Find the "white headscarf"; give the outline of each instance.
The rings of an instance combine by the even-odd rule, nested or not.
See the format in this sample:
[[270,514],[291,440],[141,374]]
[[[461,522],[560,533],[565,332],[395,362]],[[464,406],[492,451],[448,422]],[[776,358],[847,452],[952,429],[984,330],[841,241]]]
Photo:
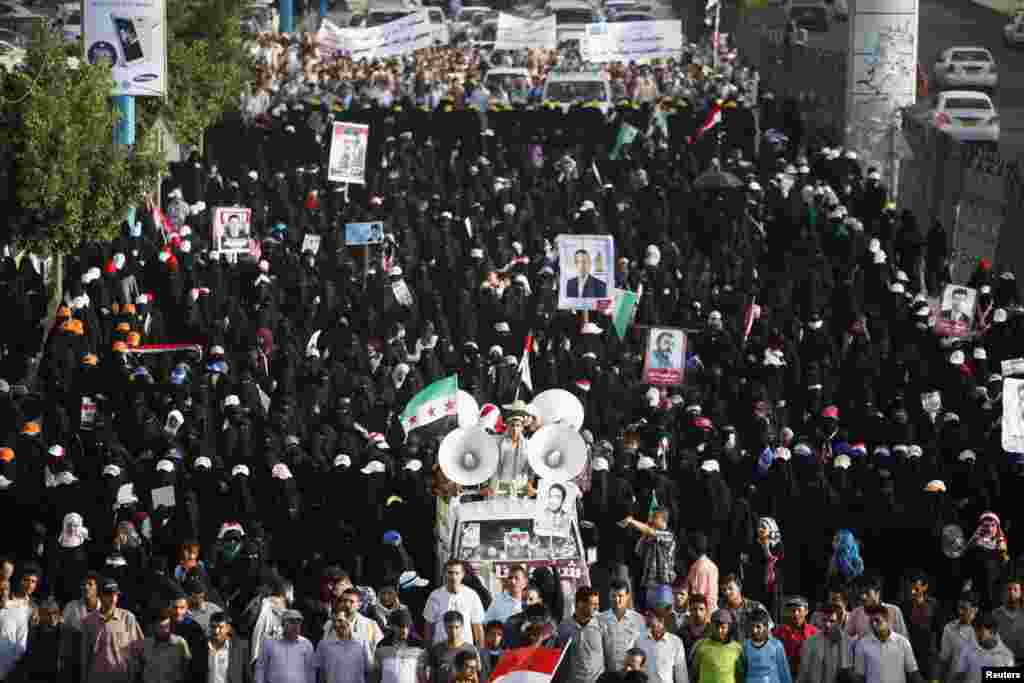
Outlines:
[[61,547],[68,548],[77,548],[86,542],[89,538],[89,530],[84,526],[82,516],[77,513],[73,512],[65,515],[62,525],[62,531],[58,538],[58,542]]

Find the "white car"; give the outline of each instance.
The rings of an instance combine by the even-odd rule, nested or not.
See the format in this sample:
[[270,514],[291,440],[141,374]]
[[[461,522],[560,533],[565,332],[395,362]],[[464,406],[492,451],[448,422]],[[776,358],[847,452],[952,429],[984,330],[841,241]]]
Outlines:
[[606,75],[590,72],[579,72],[575,73],[554,73],[550,75],[545,83],[542,100],[560,105],[565,112],[575,103],[597,101],[602,112],[607,113],[612,104],[612,99],[609,81]]
[[0,40],[0,67],[8,72],[12,71],[23,63],[26,57],[26,50],[16,45],[9,42]]
[[988,95],[975,91],[959,90],[942,92],[934,97],[933,104],[927,114],[931,119],[932,124],[939,130],[949,135],[959,142],[998,142],[1000,135],[1000,123],[998,113]]
[[463,7],[457,15],[453,17],[450,23],[450,29],[452,40],[455,41],[466,39],[475,21],[480,22],[475,18],[485,16],[492,10],[486,6],[470,6],[468,7]]
[[997,65],[990,51],[981,47],[954,47],[943,51],[935,62],[933,71],[937,89],[958,88],[974,88],[991,90],[996,88],[998,81]]
[[572,40],[581,40],[585,35],[589,25],[602,21],[603,16],[584,0],[550,0],[547,5],[547,9],[556,16],[556,35],[558,44]]
[[1018,13],[1012,22],[1004,26],[1003,31],[1003,35],[1004,43],[1008,46],[1018,46],[1024,44],[1024,13]]

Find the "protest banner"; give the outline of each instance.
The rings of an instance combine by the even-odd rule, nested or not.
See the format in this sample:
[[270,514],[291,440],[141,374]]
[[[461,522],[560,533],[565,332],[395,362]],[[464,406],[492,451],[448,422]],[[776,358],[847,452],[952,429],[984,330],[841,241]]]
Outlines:
[[240,207],[214,207],[212,230],[212,241],[219,252],[229,254],[249,254],[251,247],[251,209]]
[[603,22],[589,25],[581,41],[581,54],[584,62],[596,63],[621,62],[626,63],[635,62],[640,63],[655,59],[681,58],[684,39],[680,22],[673,20],[646,21],[613,23]]
[[433,37],[427,10],[420,10],[379,26],[363,28],[341,28],[327,20],[323,22],[317,36],[321,50],[329,54],[347,56],[356,61],[383,59],[404,55],[433,45]]
[[650,327],[648,334],[647,347],[644,358],[643,383],[659,386],[674,386],[683,384],[685,365],[687,341],[686,334],[682,329],[670,328]]
[[614,239],[608,235],[557,235],[557,244],[560,271],[558,308],[562,310],[606,310],[611,305],[614,289]]
[[495,49],[508,51],[532,49],[557,49],[556,28],[556,18],[555,14],[535,19],[527,19],[503,12],[499,14]]
[[363,223],[350,223],[345,225],[345,244],[348,246],[363,246],[383,243],[384,227],[383,222],[365,222]]

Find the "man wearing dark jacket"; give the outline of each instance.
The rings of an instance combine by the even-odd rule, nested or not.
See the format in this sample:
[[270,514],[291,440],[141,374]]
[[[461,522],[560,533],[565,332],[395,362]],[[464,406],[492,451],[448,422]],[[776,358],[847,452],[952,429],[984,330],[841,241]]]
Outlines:
[[223,612],[212,615],[210,625],[211,632],[208,641],[202,649],[193,652],[193,661],[199,683],[222,680],[226,683],[251,683],[250,650],[249,641],[235,636],[231,618]]

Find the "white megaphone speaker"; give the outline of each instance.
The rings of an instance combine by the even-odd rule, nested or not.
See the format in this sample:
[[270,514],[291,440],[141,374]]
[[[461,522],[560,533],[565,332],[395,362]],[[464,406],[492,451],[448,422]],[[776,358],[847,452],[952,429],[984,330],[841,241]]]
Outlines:
[[578,476],[585,469],[587,457],[587,445],[576,429],[566,425],[556,424],[541,427],[529,438],[526,449],[529,463],[537,475],[543,479],[555,482],[566,482]]
[[481,428],[464,429],[458,428],[449,433],[441,442],[438,453],[438,462],[445,475],[452,481],[463,486],[472,486],[485,482],[497,471],[499,458],[499,448],[495,439]]
[[539,394],[533,399],[532,404],[541,420],[542,426],[563,425],[578,431],[582,427],[584,420],[584,407],[578,398],[570,392],[563,389],[549,389]]
[[480,409],[478,403],[474,397],[460,388],[457,392],[457,413],[458,427],[464,429],[469,429],[477,425],[479,418]]

